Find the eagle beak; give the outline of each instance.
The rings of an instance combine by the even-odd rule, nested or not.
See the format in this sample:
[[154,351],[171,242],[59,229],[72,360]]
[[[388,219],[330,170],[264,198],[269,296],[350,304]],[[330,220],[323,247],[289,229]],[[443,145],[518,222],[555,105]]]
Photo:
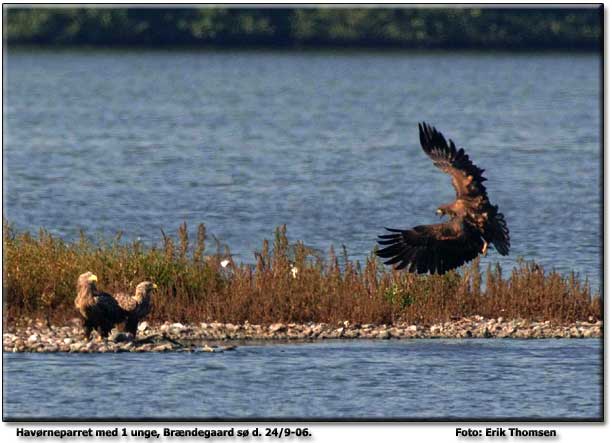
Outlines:
[[153,288],[156,289],[158,289],[158,284],[157,286],[154,282],[153,284]]
[[443,215],[443,213],[441,209],[437,209],[436,212],[436,214],[440,217],[444,216]]
[[91,282],[97,282],[98,280],[96,275],[93,274],[89,277],[88,281]]

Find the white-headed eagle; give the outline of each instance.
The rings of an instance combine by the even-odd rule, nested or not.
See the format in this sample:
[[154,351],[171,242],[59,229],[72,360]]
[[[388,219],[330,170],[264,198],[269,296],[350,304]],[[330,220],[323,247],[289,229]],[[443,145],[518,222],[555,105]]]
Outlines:
[[87,272],[80,275],[77,281],[77,295],[75,299],[75,306],[83,319],[84,335],[86,339],[90,339],[92,330],[97,330],[101,337],[106,338],[114,326],[125,321],[127,314],[119,305],[115,299],[109,294],[98,290],[96,286],[97,280],[97,276],[90,272]]
[[134,296],[123,293],[114,294],[113,296],[121,308],[127,313],[126,320],[125,330],[136,337],[138,324],[151,310],[151,297],[154,290],[159,287],[154,283],[149,281],[143,281],[137,285]]
[[476,258],[481,253],[486,254],[488,245],[492,243],[501,255],[508,255],[510,246],[509,231],[502,213],[498,211],[498,207],[490,203],[483,182],[487,179],[482,175],[484,170],[474,165],[462,148],[458,150],[452,140],[447,141],[441,133],[427,123],[421,123],[419,127],[420,142],[423,150],[433,161],[435,166],[451,176],[457,199],[452,203],[440,206],[436,214],[449,216],[449,221],[437,224],[417,226],[408,230],[384,228],[392,234],[380,235],[378,243],[385,247],[376,252],[378,256],[387,259],[384,263],[388,265],[395,265],[395,269],[407,268],[411,272],[424,273],[428,272],[442,274]]

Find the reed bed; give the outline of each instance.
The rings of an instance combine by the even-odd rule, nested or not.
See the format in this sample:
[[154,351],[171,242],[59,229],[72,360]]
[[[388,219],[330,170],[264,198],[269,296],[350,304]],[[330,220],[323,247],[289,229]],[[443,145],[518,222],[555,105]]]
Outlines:
[[519,318],[560,323],[602,318],[602,303],[599,293],[592,294],[588,280],[583,281],[574,274],[564,276],[554,271],[546,272],[536,263],[519,261],[507,278],[498,265],[482,270],[478,259],[458,270],[441,275],[416,275],[386,268],[373,253],[362,262],[349,260],[345,249],[339,255],[331,248],[325,258],[300,242],[289,244],[285,225],[276,229],[272,241],[264,240],[253,264],[234,262],[228,249],[217,242],[211,253],[206,248],[208,241],[205,226],[200,224],[193,242],[189,237],[186,223],[180,226],[175,237],[163,233],[159,246],[148,247],[137,241],[124,242],[119,234],[111,241],[90,241],[83,233],[77,242],[66,242],[41,229],[37,235],[17,231],[5,221],[3,225],[4,267],[4,324],[17,324],[26,318],[44,318],[50,324],[62,324],[77,315],[73,304],[77,276],[89,270],[98,275],[98,287],[108,292],[133,290],[138,282],[148,279],[156,282],[159,288],[154,298],[154,307],[148,320],[153,323],[166,321],[188,323],[207,322],[250,323],[254,324],[324,322],[380,323],[408,322],[416,324],[429,324],[475,315],[491,318]]

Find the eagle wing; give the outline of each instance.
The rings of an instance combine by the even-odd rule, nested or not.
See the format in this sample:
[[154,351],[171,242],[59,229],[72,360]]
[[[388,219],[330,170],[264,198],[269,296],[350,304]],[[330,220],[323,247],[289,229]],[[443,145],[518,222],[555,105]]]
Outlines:
[[96,305],[98,309],[100,314],[106,321],[114,323],[118,323],[122,321],[126,317],[127,313],[118,303],[116,299],[108,293],[100,291],[94,292],[94,298],[96,301]]
[[433,127],[424,122],[419,127],[420,142],[423,150],[433,161],[434,165],[451,176],[457,200],[463,200],[470,210],[471,216],[484,221],[480,226],[481,232],[485,240],[492,243],[501,255],[509,255],[510,241],[509,231],[503,214],[499,212],[497,206],[491,204],[488,198],[486,189],[483,183],[487,179],[483,176],[484,170],[474,165],[463,149],[457,149],[453,141],[449,139],[448,143],[443,135]]
[[138,305],[137,301],[133,297],[128,294],[121,292],[119,292],[112,295],[112,296],[117,302],[121,308],[127,312],[134,312]]
[[486,190],[483,183],[487,179],[482,176],[483,170],[474,165],[463,149],[457,149],[453,141],[449,139],[448,143],[443,135],[433,127],[424,122],[419,127],[419,132],[420,142],[423,150],[433,161],[435,166],[451,176],[457,199],[468,198],[472,198],[482,196],[488,201]]
[[387,259],[384,263],[388,265],[395,265],[395,269],[402,269],[407,267],[410,272],[424,273],[429,272],[442,274],[463,264],[477,257],[483,246],[483,241],[478,231],[458,218],[445,223],[417,226],[408,230],[404,230],[385,228],[392,234],[380,235],[378,243],[385,247],[375,252],[379,257]]

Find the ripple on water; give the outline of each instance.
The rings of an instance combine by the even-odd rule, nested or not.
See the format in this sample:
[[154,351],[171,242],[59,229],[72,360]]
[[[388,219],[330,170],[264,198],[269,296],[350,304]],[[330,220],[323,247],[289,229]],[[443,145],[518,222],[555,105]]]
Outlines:
[[[90,235],[112,236],[121,229],[126,240],[142,237],[147,241],[158,241],[159,226],[169,233],[185,219],[193,231],[201,221],[245,261],[253,261],[253,252],[278,224],[287,224],[289,236],[326,252],[332,242],[346,245],[351,258],[363,260],[371,251],[382,226],[406,227],[435,221],[434,208],[454,196],[449,182],[418,149],[416,122],[427,119],[463,147],[486,172],[490,198],[504,211],[512,237],[511,257],[491,253],[483,262],[512,267],[519,256],[539,261],[546,269],[577,270],[599,288],[601,226],[591,220],[601,209],[599,117],[600,103],[599,58],[595,55],[501,55],[486,58],[477,54],[346,54],[258,52],[257,58],[243,52],[129,52],[120,57],[107,53],[10,51],[6,59],[6,97],[4,145],[5,215],[20,228],[36,232],[41,226],[68,239],[77,239],[81,227]],[[122,73],[110,82],[108,66],[116,66]],[[44,77],[32,72],[32,65],[44,69]],[[257,76],[244,77],[245,72],[258,72]]]
[[321,343],[242,346],[230,353],[208,353],[90,354],[74,356],[69,354],[4,354],[5,379],[4,398],[4,417],[19,418],[153,417],[162,418],[261,417],[394,418],[408,419],[461,417],[470,418],[600,418],[602,393],[601,341],[594,339],[570,340],[414,340],[400,341],[338,341]]

